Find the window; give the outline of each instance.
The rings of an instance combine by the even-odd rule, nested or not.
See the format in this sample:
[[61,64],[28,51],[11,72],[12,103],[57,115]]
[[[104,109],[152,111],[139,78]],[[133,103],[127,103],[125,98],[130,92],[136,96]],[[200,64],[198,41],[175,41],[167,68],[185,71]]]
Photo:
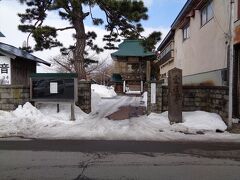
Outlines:
[[201,13],[201,26],[203,26],[212,19],[214,15],[213,10],[213,1],[210,1],[207,5],[202,8]]
[[185,40],[189,38],[190,38],[190,24],[187,24],[183,29],[183,40]]
[[173,50],[173,42],[171,42],[162,52],[161,50],[160,56],[160,60],[162,58],[168,53],[172,50]]

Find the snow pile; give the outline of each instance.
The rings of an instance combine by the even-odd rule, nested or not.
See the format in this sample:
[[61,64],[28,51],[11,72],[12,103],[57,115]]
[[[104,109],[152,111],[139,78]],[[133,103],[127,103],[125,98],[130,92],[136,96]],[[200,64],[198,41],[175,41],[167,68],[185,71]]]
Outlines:
[[27,102],[26,104],[22,106],[20,104],[16,110],[11,113],[12,112],[6,112],[2,111],[0,117],[0,131],[1,136],[5,137],[12,136],[21,136],[26,137],[31,136],[31,135],[35,129],[36,128],[30,128],[31,126],[40,127],[37,125],[35,126],[35,123],[43,118],[44,116],[40,111]]
[[22,106],[19,106],[15,111],[9,112],[0,111],[0,137],[20,136],[25,137],[33,138],[42,137],[58,137],[62,132],[62,131],[66,130],[71,126],[78,121],[85,119],[87,115],[77,107],[75,107],[75,111],[76,121],[74,122],[70,121],[70,104],[66,104],[60,105],[60,111],[58,114],[56,104],[40,104],[41,111],[35,107],[31,105],[32,104],[28,102]]
[[101,96],[93,90],[92,89],[91,96],[91,104],[92,112],[98,111],[97,110],[101,101]]
[[17,109],[14,112],[13,110],[13,115],[14,115],[19,118],[35,119],[38,120],[38,119],[42,119],[43,115],[38,109],[33,106],[32,105],[32,104],[28,102],[26,103],[22,106],[23,105],[19,105]]
[[[205,132],[209,131],[213,131],[215,132],[216,130],[225,131],[227,128],[226,124],[224,123],[222,119],[218,114],[205,112],[203,111],[196,111],[194,112],[183,112],[183,123],[177,123],[172,125],[171,129],[175,131],[189,133]],[[167,116],[167,112],[166,111],[165,116]]]
[[[69,104],[60,104],[59,107],[59,113],[57,113],[57,105],[55,104],[51,104],[43,103],[39,105],[39,108],[42,113],[45,117],[42,119],[46,119],[50,121],[60,121],[66,123],[66,122],[68,123],[70,119],[71,113],[70,115],[71,109],[71,105]],[[76,121],[84,119],[86,117],[88,117],[89,116],[78,107],[76,106],[74,107],[75,113],[75,115]],[[31,109],[36,108],[32,106]]]
[[111,98],[117,96],[116,92],[115,92],[113,87],[108,87],[103,85],[93,84],[91,86],[92,93],[96,93],[97,94],[102,98]]
[[91,87],[91,102],[92,112],[94,112],[98,111],[100,103],[101,103],[101,98],[112,98],[117,96],[116,92],[115,92],[113,87],[109,87],[101,85],[96,84],[92,84]]
[[211,113],[200,111],[196,111],[194,112],[184,112],[183,114],[184,120],[183,118],[184,124],[185,126],[192,129],[203,129],[207,131],[208,130],[218,130],[225,131],[227,128],[226,124],[224,123],[222,119],[219,115],[215,113]]
[[[64,105],[60,104],[60,112],[57,114],[57,109],[55,104],[40,104],[38,109],[34,107],[29,103],[19,107],[14,111],[10,112],[0,111],[0,137],[22,136],[28,138],[70,139],[121,140],[159,140],[163,141],[170,140],[209,140],[209,138],[213,140],[226,141],[233,139],[239,142],[240,138],[240,135],[233,135],[226,132],[219,134],[215,132],[218,129],[223,131],[226,130],[226,126],[218,114],[210,113],[200,111],[183,113],[183,123],[180,123],[171,125],[168,118],[168,113],[157,114],[153,113],[148,116],[145,115],[141,117],[118,121],[109,120],[105,117],[116,111],[119,107],[129,105],[136,106],[140,105],[141,97],[116,96],[116,98],[108,99],[100,99],[100,95],[94,97],[98,98],[99,102],[94,112],[88,115],[83,112],[77,107],[75,107],[75,113],[76,121],[70,121],[70,105],[66,104]],[[201,135],[196,132],[201,131],[205,135]]]

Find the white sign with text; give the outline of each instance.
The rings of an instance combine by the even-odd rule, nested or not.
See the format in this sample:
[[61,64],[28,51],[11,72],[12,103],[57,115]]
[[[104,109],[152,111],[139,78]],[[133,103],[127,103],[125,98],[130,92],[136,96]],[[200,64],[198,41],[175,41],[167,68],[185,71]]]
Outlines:
[[57,94],[58,92],[58,83],[56,82],[50,82],[50,94]]
[[154,104],[156,103],[156,83],[151,83],[151,103]]
[[11,61],[9,57],[4,56],[0,56],[0,85],[10,85],[11,83]]

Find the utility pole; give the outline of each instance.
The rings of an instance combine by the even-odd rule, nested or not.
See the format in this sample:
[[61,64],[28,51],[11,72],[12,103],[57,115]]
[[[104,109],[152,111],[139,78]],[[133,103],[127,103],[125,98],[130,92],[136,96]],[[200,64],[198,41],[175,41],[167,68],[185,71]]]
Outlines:
[[233,62],[234,58],[233,45],[234,25],[234,0],[230,0],[230,15],[229,32],[229,39],[230,49],[229,56],[230,54],[229,61],[229,99],[228,116],[228,128],[231,129],[232,127],[232,121],[233,103]]

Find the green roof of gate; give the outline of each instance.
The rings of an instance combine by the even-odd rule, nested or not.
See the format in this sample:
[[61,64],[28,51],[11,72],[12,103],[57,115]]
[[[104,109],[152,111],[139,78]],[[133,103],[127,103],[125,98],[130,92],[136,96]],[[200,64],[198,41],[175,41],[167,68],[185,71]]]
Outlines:
[[114,57],[147,57],[154,56],[154,53],[151,52],[144,49],[143,45],[141,44],[142,42],[142,40],[124,40],[119,46],[119,50],[111,54]]
[[30,75],[32,76],[30,77],[36,77],[40,78],[38,77],[47,78],[77,78],[77,74],[75,73],[35,73]]

